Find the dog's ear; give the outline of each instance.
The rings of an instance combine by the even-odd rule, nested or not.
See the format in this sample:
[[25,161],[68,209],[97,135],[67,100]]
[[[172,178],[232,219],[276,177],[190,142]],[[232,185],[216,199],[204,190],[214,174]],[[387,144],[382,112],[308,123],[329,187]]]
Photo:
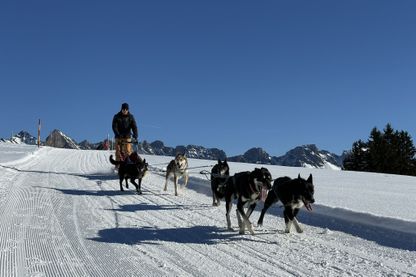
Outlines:
[[308,183],[312,183],[313,182],[312,178],[312,174],[311,173],[307,180]]
[[299,172],[298,177],[298,179],[301,179],[300,174]]
[[218,159],[218,164],[221,164],[222,163],[220,159]]

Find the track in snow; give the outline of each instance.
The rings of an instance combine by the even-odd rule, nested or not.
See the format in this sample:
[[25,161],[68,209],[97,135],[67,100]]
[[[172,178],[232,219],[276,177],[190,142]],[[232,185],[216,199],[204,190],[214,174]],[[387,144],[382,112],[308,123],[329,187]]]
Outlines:
[[[0,206],[0,276],[167,276],[210,276],[219,274],[226,276],[289,276],[322,275],[329,276],[352,275],[416,275],[415,252],[388,247],[341,232],[327,231],[321,227],[306,226],[304,234],[286,234],[282,232],[284,224],[280,217],[272,216],[278,208],[271,209],[265,219],[265,226],[254,235],[238,235],[234,210],[232,216],[235,232],[226,231],[224,202],[220,207],[211,207],[211,196],[198,192],[200,183],[208,185],[208,181],[191,179],[190,188],[179,190],[180,195],[175,198],[171,182],[167,192],[162,191],[164,179],[161,175],[150,172],[143,180],[144,194],[139,196],[132,190],[121,192],[108,160],[108,151],[77,151],[44,147],[33,158],[7,168],[1,167]],[[251,217],[254,223],[259,214],[256,210]],[[157,157],[147,157],[151,161]]]

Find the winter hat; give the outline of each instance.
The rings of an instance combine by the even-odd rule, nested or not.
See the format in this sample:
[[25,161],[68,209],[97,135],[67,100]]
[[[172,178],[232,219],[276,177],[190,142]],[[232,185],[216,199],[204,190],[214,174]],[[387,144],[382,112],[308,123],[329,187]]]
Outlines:
[[128,110],[129,110],[129,106],[128,103],[123,103],[121,107],[122,111],[123,109]]

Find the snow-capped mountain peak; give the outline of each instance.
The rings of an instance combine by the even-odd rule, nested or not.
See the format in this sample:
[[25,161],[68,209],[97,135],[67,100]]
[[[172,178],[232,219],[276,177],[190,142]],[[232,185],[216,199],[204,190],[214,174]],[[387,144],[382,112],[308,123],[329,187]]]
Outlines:
[[9,141],[10,143],[17,144],[23,144],[21,143],[32,145],[36,145],[37,143],[37,138],[36,138],[29,133],[23,130],[13,136],[8,140],[3,140],[5,141]]
[[316,145],[310,144],[296,147],[288,152],[284,155],[276,158],[275,160],[276,164],[286,166],[295,166],[313,168],[322,168],[335,169],[340,170],[342,162],[341,157],[338,156],[327,151],[318,149]]
[[46,140],[45,145],[60,148],[79,149],[81,149],[80,148],[74,140],[62,132],[56,129],[46,138]]

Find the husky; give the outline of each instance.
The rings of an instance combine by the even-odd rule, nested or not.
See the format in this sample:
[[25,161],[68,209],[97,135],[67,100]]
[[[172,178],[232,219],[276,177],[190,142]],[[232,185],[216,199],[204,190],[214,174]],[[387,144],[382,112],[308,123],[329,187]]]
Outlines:
[[[145,159],[143,161],[134,151],[126,160],[122,161],[118,161],[114,160],[112,155],[110,155],[110,162],[114,165],[119,165],[118,171],[120,188],[121,191],[124,191],[122,184],[124,179],[126,184],[126,188],[128,188],[128,178],[130,181],[136,188],[137,194],[142,194],[141,187],[142,179],[148,171],[148,164]],[[135,181],[135,178],[139,180],[138,185]]]
[[293,223],[298,233],[303,233],[303,228],[299,223],[296,217],[301,207],[304,206],[308,211],[312,211],[311,204],[315,202],[314,197],[314,187],[311,173],[307,180],[301,178],[299,173],[298,178],[292,179],[289,177],[281,177],[275,180],[271,191],[269,192],[257,224],[260,226],[263,224],[263,218],[268,208],[274,203],[280,200],[285,208],[283,213],[286,227],[285,232],[289,234]]
[[218,163],[212,168],[211,173],[211,186],[213,198],[213,206],[219,206],[220,204],[220,199],[224,198],[225,196],[225,184],[227,180],[229,177],[229,168],[228,164],[226,160],[225,159],[223,163],[220,159],[218,159]]
[[179,195],[178,194],[177,192],[178,180],[180,177],[184,177],[184,186],[186,187],[188,183],[189,177],[187,169],[188,169],[188,162],[186,156],[183,154],[177,154],[175,158],[176,159],[171,160],[167,167],[165,181],[164,191],[167,191],[167,186],[169,178],[172,174],[174,178],[174,182],[175,196]]
[[[252,224],[249,220],[250,215],[255,208],[258,201],[261,197],[262,189],[270,190],[271,188],[272,177],[267,168],[261,167],[263,168],[257,168],[253,171],[241,172],[235,174],[226,181],[225,195],[226,207],[226,217],[228,230],[233,230],[231,226],[230,213],[232,206],[232,200],[233,196],[237,196],[237,216],[239,227],[239,233],[244,234],[246,226],[250,234],[254,234]],[[247,212],[243,211],[245,206],[248,206]]]

